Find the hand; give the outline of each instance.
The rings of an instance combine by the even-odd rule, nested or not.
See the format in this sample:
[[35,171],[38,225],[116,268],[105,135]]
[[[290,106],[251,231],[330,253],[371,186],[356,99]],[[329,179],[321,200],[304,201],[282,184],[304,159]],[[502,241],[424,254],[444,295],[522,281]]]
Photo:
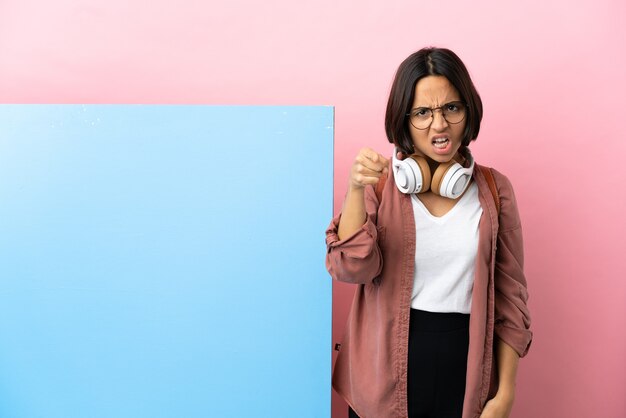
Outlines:
[[513,404],[514,399],[512,395],[497,395],[487,402],[479,418],[508,418],[511,412]]
[[351,168],[350,181],[350,189],[362,189],[368,184],[375,185],[383,174],[387,174],[389,161],[380,154],[368,148],[362,148],[359,152]]

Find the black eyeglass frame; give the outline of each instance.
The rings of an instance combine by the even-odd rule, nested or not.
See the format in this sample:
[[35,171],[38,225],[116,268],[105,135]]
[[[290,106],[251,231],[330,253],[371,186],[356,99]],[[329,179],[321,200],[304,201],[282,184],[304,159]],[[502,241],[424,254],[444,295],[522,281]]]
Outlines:
[[[414,128],[420,130],[424,130],[430,128],[434,120],[434,115],[436,110],[440,110],[442,112],[442,116],[447,123],[452,124],[457,124],[462,122],[466,118],[467,114],[467,104],[462,101],[454,101],[443,104],[442,106],[433,108],[425,107],[419,107],[410,110],[412,111],[404,115],[409,118],[409,121]],[[431,120],[427,127],[421,128],[416,127],[412,122],[411,119],[413,117],[412,112],[419,109],[427,109],[431,111]],[[450,122],[446,117],[443,108],[451,104],[460,105],[463,107],[463,117],[459,121],[455,122]]]

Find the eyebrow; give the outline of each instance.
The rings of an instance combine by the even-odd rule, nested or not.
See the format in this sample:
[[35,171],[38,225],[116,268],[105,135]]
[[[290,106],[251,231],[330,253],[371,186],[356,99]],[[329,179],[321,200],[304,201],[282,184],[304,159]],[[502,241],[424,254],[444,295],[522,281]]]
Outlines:
[[446,105],[447,104],[457,102],[462,102],[462,100],[460,99],[455,99],[453,100],[447,101],[438,106],[431,107],[426,105],[420,105],[412,107],[412,109],[423,108],[430,108],[430,109]]

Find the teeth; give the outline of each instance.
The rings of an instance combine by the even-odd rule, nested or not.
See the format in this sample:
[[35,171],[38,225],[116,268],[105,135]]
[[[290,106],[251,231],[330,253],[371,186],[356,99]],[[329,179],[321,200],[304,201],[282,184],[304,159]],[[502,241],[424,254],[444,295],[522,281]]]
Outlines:
[[449,141],[449,139],[447,138],[438,138],[433,141],[433,145],[437,148],[442,149],[446,148]]

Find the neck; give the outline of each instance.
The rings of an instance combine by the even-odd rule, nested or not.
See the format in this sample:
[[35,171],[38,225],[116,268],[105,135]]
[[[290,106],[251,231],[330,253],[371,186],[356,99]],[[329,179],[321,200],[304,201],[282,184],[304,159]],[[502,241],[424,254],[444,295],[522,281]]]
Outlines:
[[[460,151],[456,153],[452,159],[460,164],[464,167],[466,167],[467,161],[467,159],[463,156],[461,152]],[[433,173],[434,173],[440,163],[435,160],[434,160],[427,156],[425,156],[426,159],[429,165],[432,174]]]

